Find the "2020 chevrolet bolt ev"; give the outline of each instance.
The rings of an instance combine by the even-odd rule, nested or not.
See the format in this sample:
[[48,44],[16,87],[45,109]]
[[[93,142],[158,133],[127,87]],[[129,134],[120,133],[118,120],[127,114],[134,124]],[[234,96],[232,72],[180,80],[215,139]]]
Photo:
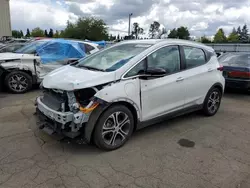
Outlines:
[[114,150],[124,145],[129,139],[134,131],[161,120],[182,114],[197,110],[201,110],[205,115],[210,116],[215,115],[220,106],[225,84],[225,80],[222,74],[223,67],[220,67],[215,53],[213,49],[205,45],[189,41],[167,39],[169,40],[138,40],[122,42],[82,59],[75,63],[57,69],[48,74],[44,79],[41,85],[44,91],[43,94],[36,99],[36,107],[38,116],[40,120],[38,124],[39,128],[50,134],[56,133],[64,135],[71,138],[81,137],[88,143],[94,143],[100,148],[106,150]]

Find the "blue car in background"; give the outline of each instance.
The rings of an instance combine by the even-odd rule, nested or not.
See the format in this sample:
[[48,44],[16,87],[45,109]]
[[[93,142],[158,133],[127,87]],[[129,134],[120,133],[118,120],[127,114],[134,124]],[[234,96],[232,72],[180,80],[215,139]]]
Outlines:
[[94,43],[83,41],[72,40],[58,39],[43,39],[28,43],[24,46],[16,51],[12,53],[0,53],[0,65],[3,72],[0,79],[8,89],[10,91],[14,93],[23,93],[27,91],[31,88],[33,84],[39,84],[46,75],[50,72],[60,67],[71,63],[86,56],[94,53],[99,51],[99,45]]
[[234,53],[226,53],[220,56],[218,59],[220,63],[223,67],[223,76],[225,77],[226,83],[226,87],[229,88],[235,88],[239,89],[250,90],[250,52],[236,52]]

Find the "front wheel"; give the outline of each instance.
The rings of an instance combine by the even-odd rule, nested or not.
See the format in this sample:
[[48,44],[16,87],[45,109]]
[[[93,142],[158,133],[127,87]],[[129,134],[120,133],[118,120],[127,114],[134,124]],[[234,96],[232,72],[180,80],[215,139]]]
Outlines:
[[221,91],[217,88],[214,88],[210,90],[207,95],[203,105],[203,111],[206,116],[212,116],[216,114],[219,108],[221,103],[222,95]]
[[134,119],[133,115],[129,109],[125,106],[121,105],[114,105],[116,106],[112,106],[102,114],[97,123],[95,128],[94,135],[94,141],[97,146],[101,149],[108,150],[114,150],[124,145],[127,140],[129,139],[132,134],[134,127]]
[[24,72],[20,71],[12,71],[14,72],[10,72],[5,78],[5,85],[7,86],[8,90],[14,93],[24,93],[31,89],[32,85],[32,77],[28,74]]

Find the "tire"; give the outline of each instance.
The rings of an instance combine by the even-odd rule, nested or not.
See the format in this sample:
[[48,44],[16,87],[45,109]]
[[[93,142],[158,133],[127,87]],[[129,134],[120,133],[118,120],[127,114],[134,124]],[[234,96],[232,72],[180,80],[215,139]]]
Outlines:
[[[103,113],[100,117],[96,125],[94,132],[94,141],[95,145],[101,149],[109,151],[117,149],[124,145],[132,135],[134,128],[134,118],[132,112],[126,107],[122,105],[116,105],[112,106]],[[118,121],[114,121],[117,119],[118,116]],[[113,122],[119,122],[117,123],[113,124],[115,123]]]
[[208,93],[205,99],[203,106],[203,111],[204,115],[208,116],[212,116],[216,114],[219,109],[221,103],[222,95],[221,91],[217,88],[212,88]]
[[7,75],[6,76],[4,82],[7,89],[13,93],[17,93],[17,94],[21,93],[25,93],[26,92],[32,88],[32,77],[28,74],[24,72],[20,71],[14,71],[12,72],[11,72]]

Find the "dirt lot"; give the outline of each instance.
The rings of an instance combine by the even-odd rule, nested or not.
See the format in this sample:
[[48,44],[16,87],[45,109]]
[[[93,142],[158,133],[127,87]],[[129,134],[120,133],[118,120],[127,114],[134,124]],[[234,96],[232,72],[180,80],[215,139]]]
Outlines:
[[[226,93],[220,110],[216,116],[208,118],[196,113],[177,118],[173,120],[149,127],[135,133],[130,141],[121,149],[110,152],[103,152],[94,147],[83,144],[69,143],[56,137],[51,137],[36,129],[35,122],[33,101],[40,91],[33,91],[23,95],[12,95],[4,93],[0,94],[0,187],[9,188],[50,188],[54,187],[61,188],[100,188],[104,187],[151,188],[243,188],[250,187],[250,95],[241,93]],[[188,139],[189,141],[181,141],[179,139]],[[180,145],[191,146],[184,147]]]

